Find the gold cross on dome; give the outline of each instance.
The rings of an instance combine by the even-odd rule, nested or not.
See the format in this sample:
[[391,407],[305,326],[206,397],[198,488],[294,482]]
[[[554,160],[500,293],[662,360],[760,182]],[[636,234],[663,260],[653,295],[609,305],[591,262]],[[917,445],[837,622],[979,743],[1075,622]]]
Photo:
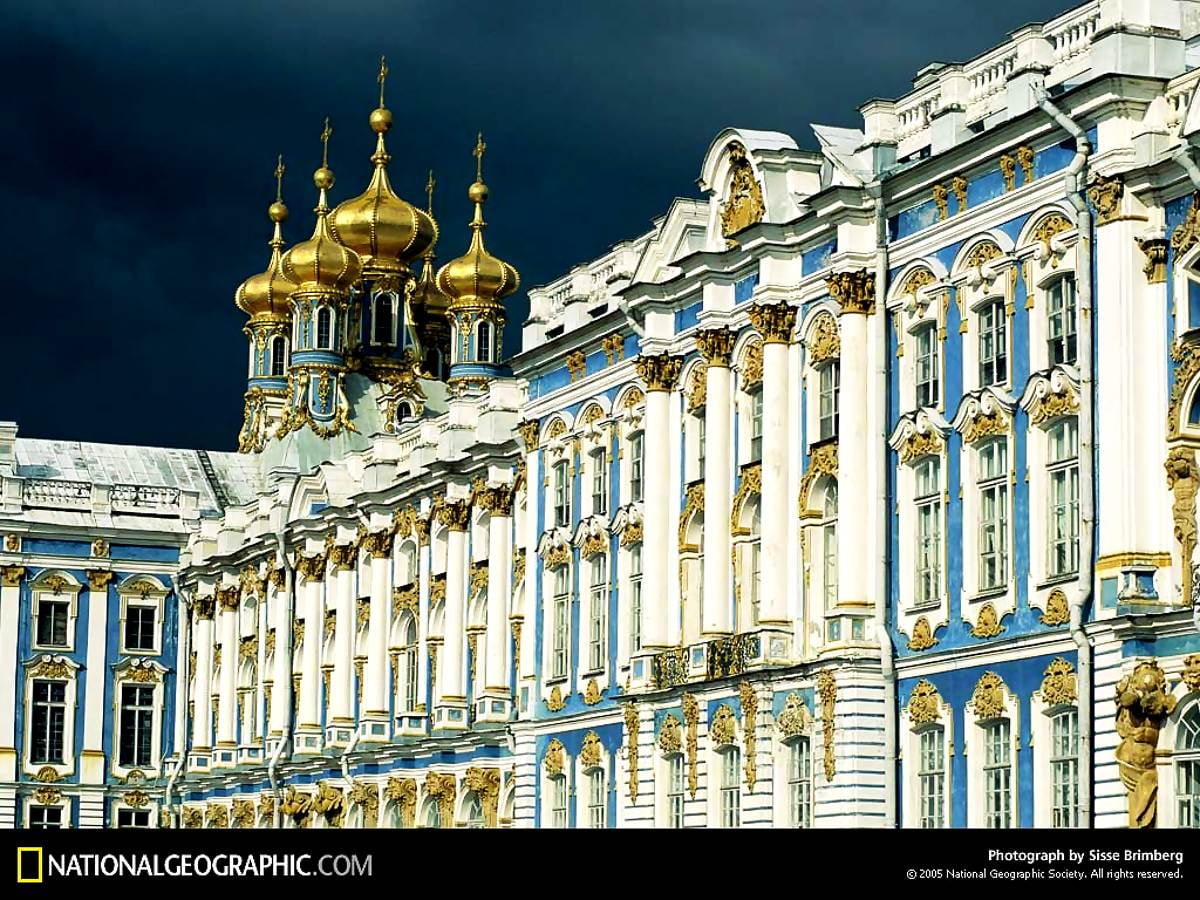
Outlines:
[[386,56],[381,55],[380,60],[380,66],[377,78],[379,86],[379,105],[382,109],[384,105],[384,92],[386,79],[389,72],[386,62]]
[[332,129],[330,125],[330,118],[326,116],[324,122],[324,128],[321,135],[321,139],[323,146],[322,164],[324,168],[328,166],[328,143],[332,133]]
[[281,193],[282,179],[285,172],[285,168],[281,153],[278,158],[274,173],[277,185],[277,203],[282,201]]
[[427,198],[427,207],[429,212],[432,213],[432,200],[436,182],[432,168],[429,172],[426,186]]
[[476,180],[482,183],[482,161],[484,153],[486,149],[486,145],[482,138],[482,134],[480,131],[477,136],[477,143],[473,153],[477,161],[477,175]]

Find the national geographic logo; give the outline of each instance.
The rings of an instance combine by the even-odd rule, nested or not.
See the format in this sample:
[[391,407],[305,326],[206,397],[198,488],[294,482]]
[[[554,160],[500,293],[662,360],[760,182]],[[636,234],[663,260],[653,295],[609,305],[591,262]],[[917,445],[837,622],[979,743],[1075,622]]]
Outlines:
[[23,884],[40,884],[43,880],[43,847],[17,847],[17,882]]
[[79,878],[115,877],[136,878],[263,878],[284,877],[371,878],[373,874],[373,854],[339,854],[209,853],[172,853],[168,854],[120,852],[114,853],[45,853],[42,847],[18,847],[17,852],[17,883],[22,884],[41,884],[47,876],[52,880]]

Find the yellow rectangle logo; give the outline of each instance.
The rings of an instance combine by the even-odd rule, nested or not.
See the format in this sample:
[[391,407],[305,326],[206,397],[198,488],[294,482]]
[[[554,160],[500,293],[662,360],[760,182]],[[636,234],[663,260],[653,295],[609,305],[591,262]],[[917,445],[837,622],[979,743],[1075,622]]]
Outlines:
[[17,883],[43,883],[43,847],[17,847]]

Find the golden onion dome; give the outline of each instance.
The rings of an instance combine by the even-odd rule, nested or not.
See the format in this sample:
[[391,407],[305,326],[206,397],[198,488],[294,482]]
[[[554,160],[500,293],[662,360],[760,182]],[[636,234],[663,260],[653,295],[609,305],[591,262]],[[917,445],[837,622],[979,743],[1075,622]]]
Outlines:
[[334,174],[328,166],[327,145],[331,130],[327,121],[322,137],[324,146],[322,166],[314,172],[314,184],[319,190],[318,206],[314,210],[317,216],[313,235],[307,240],[294,246],[282,258],[283,273],[298,285],[295,291],[305,293],[346,293],[359,278],[362,268],[361,260],[355,251],[343,245],[331,231],[328,220],[327,190],[334,185]]
[[[421,273],[414,287],[412,297],[412,306],[427,321],[431,319],[442,319],[450,304],[450,299],[437,285],[434,245],[430,245],[423,255],[423,263]],[[427,211],[432,218],[432,200],[435,183],[432,170],[430,171],[426,187],[427,195]]]
[[377,134],[376,149],[371,159],[375,167],[370,183],[364,193],[340,203],[333,212],[331,224],[337,239],[361,255],[365,270],[370,274],[383,274],[406,270],[434,244],[438,236],[438,228],[432,216],[398,196],[391,185],[387,173],[390,157],[386,150],[384,136],[391,128],[393,121],[392,112],[384,106],[383,89],[387,73],[386,63],[382,59],[379,76],[380,90],[380,104],[370,115],[370,128]]
[[281,184],[284,168],[280,155],[275,172],[277,188],[276,200],[268,208],[268,216],[274,224],[274,232],[270,244],[272,250],[269,263],[265,271],[250,277],[239,286],[235,293],[235,304],[254,320],[282,320],[288,316],[287,299],[297,285],[284,273],[282,265],[282,252],[283,242],[281,226],[288,216],[288,210],[281,197]]
[[486,146],[479,135],[475,152],[477,160],[477,178],[468,191],[469,200],[476,206],[471,224],[472,238],[466,253],[446,264],[439,270],[436,281],[437,287],[451,299],[451,308],[459,306],[498,306],[500,299],[514,293],[519,286],[519,274],[513,266],[489,253],[484,245],[483,232],[486,226],[481,209],[488,196],[488,190],[482,179],[482,155]]

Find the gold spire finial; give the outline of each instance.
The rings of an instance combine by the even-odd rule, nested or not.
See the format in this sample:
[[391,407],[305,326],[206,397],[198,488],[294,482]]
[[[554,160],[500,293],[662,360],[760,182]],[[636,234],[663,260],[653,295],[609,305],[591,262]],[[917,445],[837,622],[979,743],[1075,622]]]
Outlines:
[[484,153],[486,149],[486,144],[483,140],[481,131],[477,136],[477,143],[473,152],[477,162],[477,171],[476,182],[482,182],[482,161]]
[[385,86],[386,79],[389,72],[386,62],[386,56],[381,55],[379,72],[377,78],[379,86],[379,107],[383,108],[385,104],[384,100]]
[[277,184],[277,189],[276,202],[282,202],[282,179],[285,172],[285,168],[281,153],[277,160],[277,166],[275,167],[274,174]]
[[268,212],[270,220],[276,223],[276,229],[272,243],[282,244],[282,236],[278,225],[287,218],[288,210],[282,199],[282,181],[285,170],[281,153],[277,159],[277,164],[274,171],[276,183],[276,199],[269,207]]
[[427,210],[432,216],[433,206],[432,208],[434,190],[436,185],[434,174],[432,169],[430,169],[428,175],[426,187],[427,199]]
[[330,119],[327,115],[324,120],[324,127],[321,135],[321,139],[323,147],[322,156],[322,168],[328,168],[328,143],[332,133],[332,129],[330,123]]

